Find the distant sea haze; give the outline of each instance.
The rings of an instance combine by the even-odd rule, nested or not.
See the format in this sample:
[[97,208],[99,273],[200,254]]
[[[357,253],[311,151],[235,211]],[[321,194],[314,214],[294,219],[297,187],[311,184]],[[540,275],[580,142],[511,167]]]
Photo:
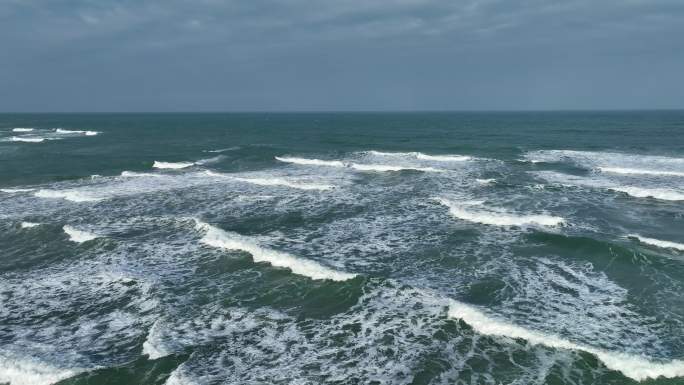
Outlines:
[[684,381],[684,305],[684,111],[631,111],[625,112],[110,114],[0,114],[0,359],[0,384],[23,385],[76,384],[517,384],[676,384]]

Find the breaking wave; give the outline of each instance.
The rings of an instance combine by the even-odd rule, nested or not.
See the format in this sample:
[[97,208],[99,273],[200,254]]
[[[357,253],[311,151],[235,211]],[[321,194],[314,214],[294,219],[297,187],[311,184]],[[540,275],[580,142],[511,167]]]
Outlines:
[[54,131],[59,134],[82,134],[86,136],[94,136],[99,134],[99,132],[97,131],[83,130],[69,130],[58,128]]
[[[565,222],[564,218],[560,217],[540,214],[527,215],[510,213],[499,209],[486,208],[482,206],[482,202],[468,202],[461,204],[442,198],[432,198],[441,204],[449,208],[449,213],[453,216],[459,219],[482,224],[500,226],[528,226],[532,225],[551,226],[557,226]],[[481,207],[474,210],[473,207]]]
[[28,228],[32,228],[40,225],[40,223],[26,222],[21,222],[20,226],[24,229]]
[[188,162],[170,162],[154,161],[153,167],[155,168],[162,169],[181,169],[189,167],[194,165],[194,163]]
[[50,190],[42,189],[33,194],[35,196],[40,198],[59,199],[63,199],[68,200],[74,202],[95,202],[103,200],[103,198],[90,195],[80,192],[76,191],[62,190]]
[[432,161],[439,162],[460,162],[467,161],[473,158],[469,156],[459,155],[430,155],[419,152],[408,152],[404,153],[400,152],[392,153],[394,152],[383,152],[372,150],[367,152],[372,155],[379,156],[401,157],[405,157],[414,158],[420,160]]
[[13,130],[11,131],[15,132],[30,132],[34,130],[34,128],[24,128],[19,127],[11,129]]
[[[281,186],[305,190],[314,190],[325,191],[333,189],[335,186],[327,184],[319,184],[305,183],[287,180],[287,179],[275,177],[269,178],[251,178],[233,177],[232,179],[240,181],[257,185],[266,186]],[[216,176],[216,173],[208,174],[209,175]]]
[[82,243],[98,238],[99,236],[95,234],[86,231],[80,230],[66,224],[63,228],[64,232],[69,236],[71,241],[78,243]]
[[256,242],[249,238],[235,233],[225,231],[195,219],[197,229],[206,232],[201,242],[209,246],[226,249],[246,251],[251,254],[255,262],[267,262],[276,267],[288,268],[294,273],[316,279],[326,279],[336,281],[344,281],[354,278],[356,274],[345,273],[336,271],[321,265],[316,262],[299,258],[286,253],[268,249],[259,246]]
[[645,357],[618,352],[613,352],[576,343],[557,336],[543,333],[512,324],[492,317],[472,306],[456,301],[451,301],[448,313],[450,317],[462,320],[480,334],[506,337],[525,340],[532,345],[541,345],[559,349],[580,350],[595,355],[609,369],[619,371],[628,377],[638,381],[661,377],[671,378],[684,376],[684,361],[678,360],[663,363],[652,361]]
[[659,240],[657,239],[645,237],[635,234],[629,234],[627,237],[636,239],[640,242],[646,244],[656,246],[662,248],[666,248],[675,249],[679,250],[684,251],[684,244],[670,241]]
[[56,368],[32,359],[18,359],[0,354],[0,383],[14,385],[49,385],[73,376],[79,372],[78,370],[62,369]]
[[44,139],[46,138],[34,137],[23,137],[13,136],[9,138],[9,141],[17,142],[36,143],[40,143],[46,140]]
[[442,172],[445,171],[431,167],[423,167],[399,165],[373,164],[362,164],[332,160],[332,161],[316,159],[297,158],[289,157],[275,157],[276,160],[283,162],[304,165],[322,166],[331,167],[348,168],[360,171],[374,171],[379,172],[398,171],[411,170],[427,172]]

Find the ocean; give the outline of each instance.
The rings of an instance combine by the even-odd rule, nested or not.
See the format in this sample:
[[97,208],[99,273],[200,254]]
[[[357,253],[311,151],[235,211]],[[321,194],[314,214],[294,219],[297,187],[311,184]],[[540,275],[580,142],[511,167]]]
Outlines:
[[0,385],[133,384],[450,384],[493,385],[684,384],[684,111],[634,111],[626,112],[549,112],[90,114],[0,114]]

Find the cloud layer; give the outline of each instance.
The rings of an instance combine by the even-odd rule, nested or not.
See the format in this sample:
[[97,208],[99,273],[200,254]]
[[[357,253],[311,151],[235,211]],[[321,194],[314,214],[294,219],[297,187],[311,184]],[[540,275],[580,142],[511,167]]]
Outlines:
[[0,3],[0,42],[5,53],[0,60],[0,104],[4,111],[182,110],[489,109],[618,108],[682,108],[684,97],[684,2],[657,0],[563,1],[443,0],[339,0],[333,1],[275,0],[226,1],[212,0],[119,0],[6,0]]

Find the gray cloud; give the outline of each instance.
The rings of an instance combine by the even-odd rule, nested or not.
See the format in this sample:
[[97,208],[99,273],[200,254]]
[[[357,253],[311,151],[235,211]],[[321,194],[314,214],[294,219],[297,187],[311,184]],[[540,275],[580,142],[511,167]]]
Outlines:
[[0,60],[0,110],[217,110],[308,109],[508,109],[587,108],[684,108],[684,41],[684,2],[657,0],[564,1],[442,0],[340,0],[334,1],[276,0],[227,1],[211,0],[121,0],[6,0],[0,3],[0,44],[5,51]]

